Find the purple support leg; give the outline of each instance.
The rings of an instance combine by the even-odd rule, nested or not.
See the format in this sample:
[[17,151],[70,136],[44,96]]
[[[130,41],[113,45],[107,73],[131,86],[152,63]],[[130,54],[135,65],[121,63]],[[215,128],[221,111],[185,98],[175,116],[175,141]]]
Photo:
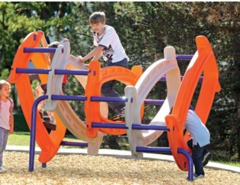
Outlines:
[[191,155],[186,151],[183,149],[178,148],[178,153],[180,153],[186,156],[187,157],[189,166],[188,167],[188,179],[189,181],[193,181],[193,163]]
[[29,170],[31,173],[34,169],[34,164],[35,150],[35,146],[36,130],[36,117],[37,107],[39,103],[43,100],[47,99],[49,97],[46,95],[44,95],[40,97],[35,100],[32,108],[31,126],[30,137],[30,147],[29,164]]

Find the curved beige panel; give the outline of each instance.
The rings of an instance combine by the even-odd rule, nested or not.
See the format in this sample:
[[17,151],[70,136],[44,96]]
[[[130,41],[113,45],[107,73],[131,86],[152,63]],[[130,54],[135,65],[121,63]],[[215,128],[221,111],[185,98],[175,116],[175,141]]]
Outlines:
[[181,81],[180,77],[180,73],[176,59],[175,48],[169,46],[164,49],[164,54],[165,58],[154,63],[146,70],[140,78],[135,86],[127,86],[125,89],[125,95],[128,99],[128,102],[126,104],[126,123],[128,127],[127,133],[129,140],[131,150],[133,155],[137,158],[141,158],[143,154],[136,152],[136,146],[144,146],[149,144],[156,140],[162,133],[162,131],[142,130],[132,130],[132,124],[141,124],[140,112],[142,103],[143,103],[149,93],[158,81],[166,74],[167,92],[167,96],[163,104],[158,112],[154,118],[148,125],[153,125],[166,126],[165,116],[169,114],[171,108],[175,100]]
[[[71,133],[80,139],[88,142],[88,154],[97,154],[102,142],[103,134],[99,132],[97,138],[88,138],[86,134],[86,126],[84,122],[78,117],[71,107],[68,101],[57,101],[51,100],[51,95],[63,95],[62,90],[62,85],[63,75],[54,75],[55,69],[68,69],[83,70],[87,70],[87,67],[84,65],[79,63],[76,57],[70,55],[70,44],[68,40],[64,39],[59,45],[53,58],[53,61],[51,67],[51,72],[49,73],[49,77],[47,87],[47,91],[48,99],[45,108],[47,110],[52,110],[56,109],[58,115],[64,124]],[[75,75],[75,76],[82,86],[85,88],[87,81],[87,76]],[[102,104],[102,115],[107,117],[108,111],[107,104]],[[64,51],[62,54],[62,49]]]

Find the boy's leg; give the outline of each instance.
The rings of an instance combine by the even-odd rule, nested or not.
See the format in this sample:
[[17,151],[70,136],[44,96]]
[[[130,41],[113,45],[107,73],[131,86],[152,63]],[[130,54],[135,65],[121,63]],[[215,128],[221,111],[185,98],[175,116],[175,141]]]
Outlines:
[[[122,97],[114,90],[114,86],[116,82],[117,81],[113,80],[108,82],[107,82],[102,85],[101,92],[103,96],[108,97]],[[125,103],[123,102],[108,102],[109,106],[117,113],[119,113],[124,106],[125,108]],[[123,60],[116,63],[112,63],[111,61],[108,61],[107,67],[116,66],[124,67],[126,68],[128,67],[128,63],[127,59],[123,59]]]
[[204,147],[203,151],[203,155],[202,159],[203,157],[202,162],[203,166],[206,166],[209,161],[211,157],[211,153]]
[[[120,97],[120,96],[113,88],[116,81],[112,80],[114,81],[110,81],[103,84],[102,87],[101,92],[103,96],[108,97]],[[125,103],[123,102],[108,102],[108,105],[115,111],[117,111],[121,109],[125,106]]]
[[193,145],[192,153],[192,157],[195,168],[195,174],[198,175],[204,175],[204,173],[202,161],[203,150],[204,148],[199,146],[199,144],[195,145]]
[[[202,154],[202,162],[203,166],[206,166],[209,161],[211,157],[211,153],[204,147]],[[189,140],[188,140],[187,144],[190,149],[194,148],[193,147],[193,140],[191,139]]]

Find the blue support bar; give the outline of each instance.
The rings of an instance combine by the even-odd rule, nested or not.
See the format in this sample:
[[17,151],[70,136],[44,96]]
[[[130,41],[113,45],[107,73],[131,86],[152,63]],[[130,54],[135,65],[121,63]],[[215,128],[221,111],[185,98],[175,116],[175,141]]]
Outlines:
[[[170,153],[171,155],[171,148],[169,147],[147,147],[137,146],[136,148],[136,152],[140,152],[153,153]],[[188,162],[188,179],[189,181],[193,181],[193,163],[191,155],[186,151],[184,149],[178,148],[177,152],[182,154],[187,158]]]
[[[62,75],[88,75],[89,71],[90,70],[67,70],[59,69],[55,69],[55,74]],[[33,74],[47,74],[52,70],[50,69],[38,69],[22,68],[16,68],[16,73],[25,73],[30,74],[28,73]]]
[[[166,76],[162,76],[164,77],[160,78],[159,82],[160,81],[166,81]],[[204,77],[202,75],[201,77],[200,75],[199,82],[202,82]],[[181,76],[181,81],[183,78],[183,76]]]
[[188,179],[189,181],[193,181],[194,180],[193,177],[193,161],[191,155],[186,151],[184,149],[178,148],[177,152],[178,150],[178,154],[179,153],[183,154],[188,160]]
[[60,145],[67,146],[73,146],[86,147],[88,146],[88,143],[84,142],[76,142],[66,141],[62,141]]
[[194,55],[176,55],[176,59],[179,60],[191,60],[193,56]]
[[165,126],[151,125],[144,125],[136,124],[132,124],[132,129],[135,130],[156,130],[169,131],[169,129]]
[[165,100],[159,100],[149,99],[145,99],[144,102],[144,104],[151,105],[162,105],[163,104]]
[[[128,101],[127,98],[110,97],[109,97],[93,96],[91,96],[91,101],[96,102],[100,102],[98,101],[103,102],[126,102]],[[164,100],[159,100],[148,99],[144,100],[145,105],[146,104],[153,105],[162,105],[164,102]]]
[[104,102],[127,102],[127,98],[112,97],[107,97],[95,96],[91,96],[91,101],[96,102],[101,102],[99,101]]
[[30,150],[29,154],[30,152],[29,159],[29,170],[31,173],[34,169],[34,165],[35,149],[36,132],[36,119],[37,107],[40,102],[48,98],[48,96],[46,95],[42,95],[44,96],[41,96],[34,101],[32,109],[31,121],[31,125],[30,140]]
[[59,69],[55,69],[55,74],[62,75],[86,75],[87,76],[89,72],[89,70],[67,70]]
[[109,123],[99,122],[92,122],[92,127],[95,128],[109,128],[124,129],[128,129],[128,127],[124,124]]
[[25,48],[23,49],[24,53],[35,53],[33,52],[38,53],[55,53],[56,49],[57,48]]
[[51,95],[51,100],[66,100],[81,101],[86,101],[87,99],[87,97],[85,96],[77,96],[63,95]]
[[23,68],[16,68],[16,73],[25,73],[30,74],[28,73],[33,74],[47,74],[52,70],[50,69],[37,69]]
[[136,152],[140,152],[153,153],[171,153],[171,148],[169,147],[145,147],[137,146],[136,148]]

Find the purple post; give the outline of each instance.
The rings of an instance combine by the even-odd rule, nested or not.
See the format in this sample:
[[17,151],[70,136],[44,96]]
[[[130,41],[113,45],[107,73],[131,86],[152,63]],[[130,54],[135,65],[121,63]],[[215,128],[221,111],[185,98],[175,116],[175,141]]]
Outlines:
[[89,70],[67,70],[59,69],[55,69],[55,74],[62,75],[86,75],[87,76],[89,72]]
[[51,100],[66,100],[81,101],[86,101],[87,99],[87,97],[85,96],[77,96],[63,95],[52,95],[51,98]]
[[191,60],[193,56],[194,55],[176,55],[176,59],[179,60]]
[[145,99],[144,102],[144,104],[151,105],[162,105],[163,104],[165,100],[161,100],[149,99]]
[[135,130],[158,130],[169,131],[169,129],[165,126],[151,125],[144,125],[136,124],[132,124],[132,129]]
[[[140,152],[155,153],[170,153],[171,155],[171,148],[169,147],[145,147],[137,146],[136,148],[136,152]],[[178,148],[177,152],[182,154],[186,156],[188,161],[188,179],[189,181],[193,181],[193,163],[191,155],[186,151],[184,149]]]
[[47,99],[49,97],[46,95],[42,95],[44,96],[41,96],[35,100],[32,108],[31,124],[30,141],[30,148],[29,165],[29,170],[31,173],[34,169],[34,163],[35,151],[35,147],[36,131],[36,117],[37,107],[39,103],[43,100]]
[[109,128],[124,129],[128,129],[128,127],[124,124],[118,124],[112,123],[98,122],[92,122],[92,127],[95,128]]
[[188,161],[188,179],[189,181],[193,181],[193,163],[191,155],[185,150],[180,148],[177,149],[178,153],[180,153],[186,156]]
[[16,68],[16,73],[25,73],[30,74],[28,73],[33,74],[48,74],[50,71],[50,69],[36,69],[22,68]]
[[127,98],[123,98],[119,97],[121,98],[117,97],[107,97],[95,96],[91,96],[91,101],[96,102],[100,102],[98,101],[105,102],[127,102]]
[[23,48],[24,53],[34,53],[32,52],[39,53],[55,53],[56,49],[57,48]]
[[66,141],[62,141],[60,145],[67,146],[73,146],[86,147],[88,146],[88,143],[82,142],[76,142]]

